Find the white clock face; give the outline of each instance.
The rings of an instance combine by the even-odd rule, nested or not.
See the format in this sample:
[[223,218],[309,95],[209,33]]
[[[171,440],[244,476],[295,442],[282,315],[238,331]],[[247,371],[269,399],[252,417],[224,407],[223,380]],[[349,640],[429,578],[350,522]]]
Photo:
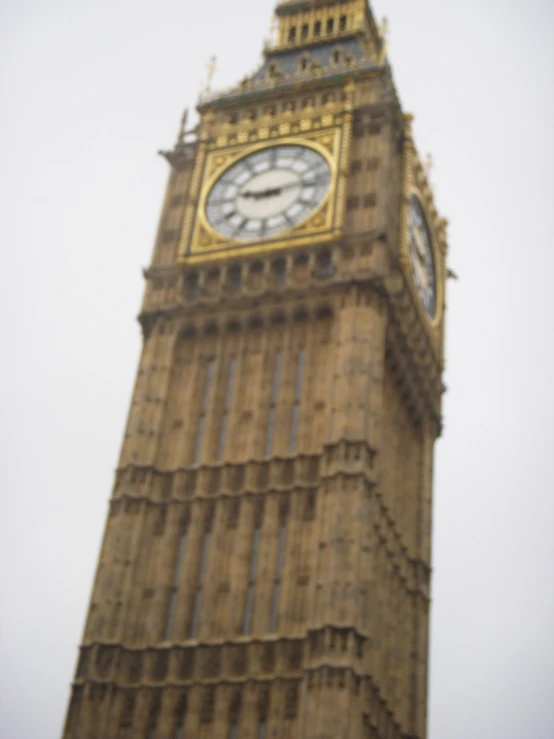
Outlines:
[[436,274],[434,258],[429,228],[420,201],[413,194],[410,201],[410,207],[408,221],[408,239],[413,278],[424,309],[430,318],[434,318],[436,311]]
[[323,156],[309,147],[298,145],[278,145],[263,149],[242,158],[223,173],[210,190],[206,204],[206,215],[211,226],[223,236],[240,241],[247,241],[267,239],[291,229],[310,215],[321,204],[328,192],[331,176],[329,164]]

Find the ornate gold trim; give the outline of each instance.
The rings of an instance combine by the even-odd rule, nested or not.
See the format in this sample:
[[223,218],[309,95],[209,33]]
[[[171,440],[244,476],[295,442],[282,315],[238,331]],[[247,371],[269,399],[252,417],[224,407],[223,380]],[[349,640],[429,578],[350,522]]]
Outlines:
[[[190,206],[195,212],[187,211],[187,217],[192,217],[183,230],[179,251],[179,261],[189,263],[289,248],[307,244],[316,239],[320,244],[336,238],[341,229],[344,208],[337,204],[341,198],[336,196],[345,190],[345,166],[338,167],[345,155],[343,127],[335,125],[307,131],[301,136],[282,136],[250,144],[241,143],[230,147],[214,148],[205,152],[202,163],[197,167],[191,189],[194,194]],[[240,159],[255,152],[273,146],[286,144],[306,146],[318,152],[328,162],[331,172],[331,180],[328,194],[318,208],[292,229],[271,239],[259,242],[247,242],[231,240],[218,233],[208,222],[205,213],[206,200],[212,187],[223,172]]]
[[[404,155],[400,224],[399,263],[407,279],[412,296],[425,326],[430,329],[433,341],[441,353],[441,341],[438,329],[444,317],[444,286],[446,246],[445,237],[445,226],[438,215],[434,204],[432,191],[414,145],[412,131],[413,115],[407,114],[403,116],[404,132],[406,144]],[[413,194],[417,197],[424,212],[430,234],[435,266],[436,300],[436,309],[435,316],[431,318],[422,304],[413,276],[408,239],[408,221],[410,201]]]
[[414,280],[412,263],[409,251],[407,222],[406,218],[406,249],[408,269],[410,276],[410,285],[416,297],[418,306],[430,326],[434,328],[439,324],[442,318],[443,306],[443,293],[444,285],[441,255],[438,246],[436,229],[431,218],[422,192],[416,187],[412,185],[410,189],[406,211],[409,214],[409,203],[412,196],[416,197],[420,204],[424,214],[431,239],[431,246],[433,254],[435,278],[435,299],[436,307],[434,316],[430,317],[422,303]]

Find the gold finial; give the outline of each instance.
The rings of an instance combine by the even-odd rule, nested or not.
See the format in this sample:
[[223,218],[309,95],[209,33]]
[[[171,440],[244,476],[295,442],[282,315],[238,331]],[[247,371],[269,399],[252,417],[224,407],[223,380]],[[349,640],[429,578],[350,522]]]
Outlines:
[[422,163],[426,176],[429,178],[434,165],[432,154],[428,152],[425,157],[425,158]]
[[422,164],[431,192],[433,188],[431,181],[431,173],[434,166],[434,162],[433,159],[432,154],[428,152],[425,157]]
[[424,171],[429,189],[433,194],[433,185],[431,181],[431,174],[434,164],[432,154],[428,152],[425,156],[424,160],[422,162],[423,171]]
[[216,57],[212,55],[209,60],[206,64],[207,74],[207,78],[206,83],[202,85],[200,92],[201,96],[210,92],[211,88],[212,81],[214,74],[217,70]]
[[188,108],[189,107],[185,108],[181,119],[179,131],[177,139],[177,145],[183,145],[186,133],[186,128],[188,117]]
[[208,74],[206,85],[206,91],[210,91],[213,77],[215,72],[217,71],[216,56],[211,56],[209,61],[206,65],[207,70]]
[[390,29],[387,17],[383,17],[382,21],[379,28],[380,39],[379,60],[379,64],[381,65],[385,63],[388,46],[388,40],[390,33]]

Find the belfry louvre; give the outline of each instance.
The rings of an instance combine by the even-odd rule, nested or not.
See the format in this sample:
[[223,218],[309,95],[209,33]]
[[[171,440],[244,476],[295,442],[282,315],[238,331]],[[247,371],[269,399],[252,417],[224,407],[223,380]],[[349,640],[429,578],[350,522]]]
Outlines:
[[365,0],[292,0],[276,6],[277,33],[258,71],[229,91],[201,95],[198,126],[188,132],[185,118],[174,148],[163,153],[169,165],[169,179],[140,314],[143,345],[63,735],[67,739],[423,739],[426,735],[433,447],[441,428],[447,222],[438,215],[426,174],[413,140],[410,115],[403,112],[393,82],[384,36]]

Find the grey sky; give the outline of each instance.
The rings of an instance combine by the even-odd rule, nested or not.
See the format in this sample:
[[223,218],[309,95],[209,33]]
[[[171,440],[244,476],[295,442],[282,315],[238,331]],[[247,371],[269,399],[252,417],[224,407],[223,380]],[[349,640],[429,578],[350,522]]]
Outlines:
[[[274,6],[267,0],[193,2],[172,0],[95,0],[86,4],[61,0],[4,0],[0,7],[0,202],[2,347],[0,452],[2,461],[0,543],[3,608],[0,617],[0,736],[4,739],[59,738],[88,599],[140,345],[137,315],[143,285],[140,268],[149,262],[168,167],[155,151],[173,144],[183,106],[194,105],[209,55],[218,54],[215,88],[233,83],[256,65]],[[432,151],[436,164],[433,174],[439,210],[450,219],[450,264],[462,279],[449,283],[447,386],[444,438],[437,445],[435,490],[430,739],[552,739],[554,735],[554,550],[553,419],[554,247],[553,234],[554,4],[545,0],[468,0],[464,4],[434,0],[375,0],[374,12],[388,15],[392,31],[389,53],[403,106],[416,114],[415,135],[420,152]]]

